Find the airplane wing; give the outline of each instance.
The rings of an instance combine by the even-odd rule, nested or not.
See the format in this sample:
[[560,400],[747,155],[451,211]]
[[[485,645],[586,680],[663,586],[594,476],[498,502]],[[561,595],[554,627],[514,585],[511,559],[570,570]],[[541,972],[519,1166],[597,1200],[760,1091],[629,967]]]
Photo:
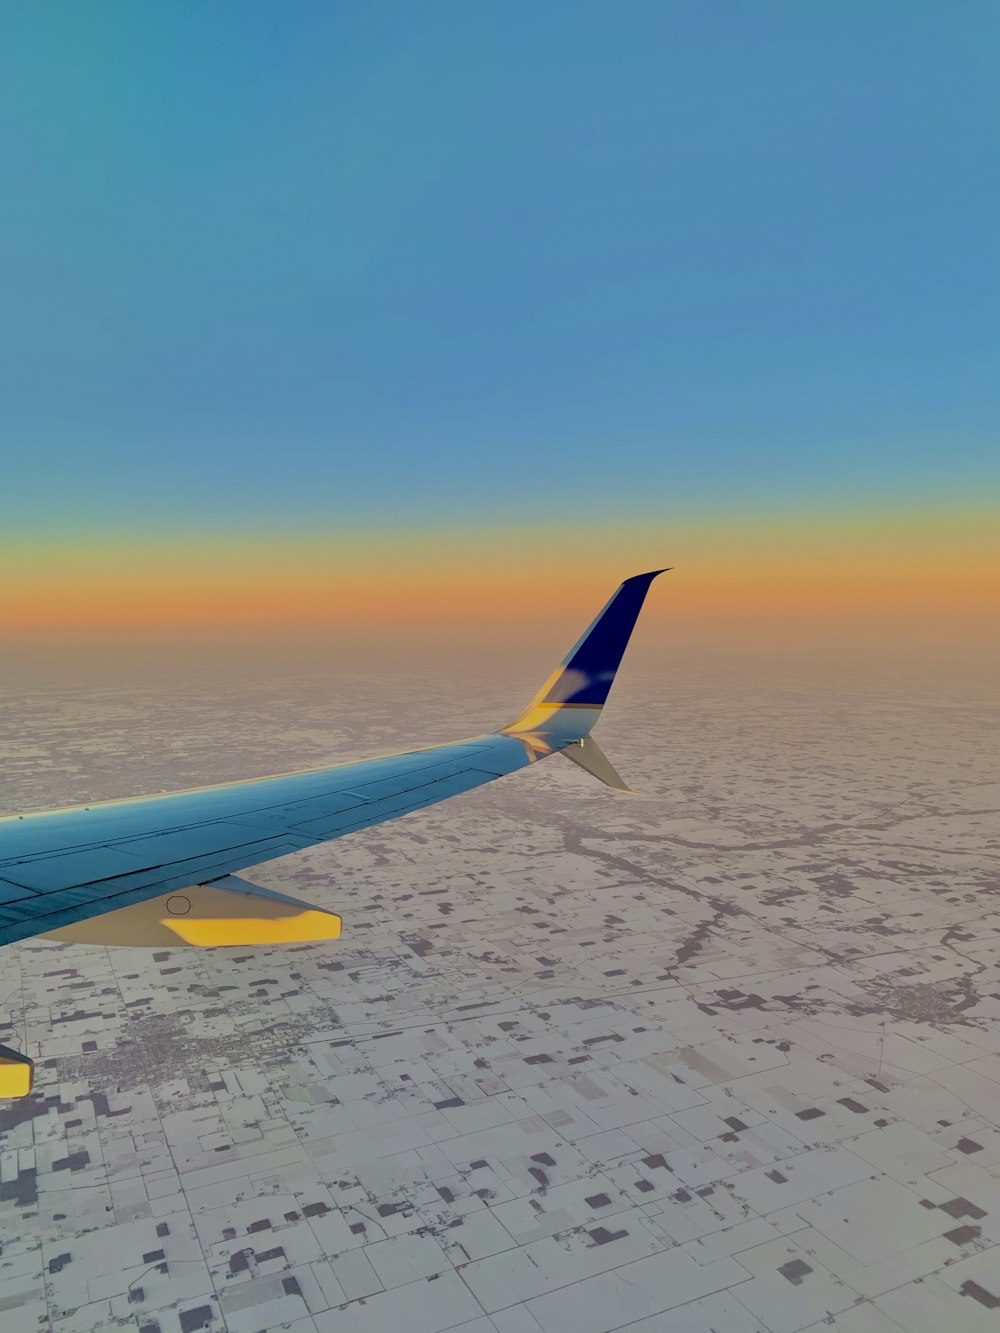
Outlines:
[[[573,748],[573,760],[616,789],[624,786],[589,734],[602,709],[650,583],[659,570],[626,579],[520,717],[500,730],[475,738],[365,761],[152,797],[117,801],[0,819],[0,945],[39,934],[81,942],[140,945],[242,945],[337,937],[340,917],[234,877],[237,871],[420,809],[513,772],[551,754]],[[0,1073],[6,1053],[0,1047]]]

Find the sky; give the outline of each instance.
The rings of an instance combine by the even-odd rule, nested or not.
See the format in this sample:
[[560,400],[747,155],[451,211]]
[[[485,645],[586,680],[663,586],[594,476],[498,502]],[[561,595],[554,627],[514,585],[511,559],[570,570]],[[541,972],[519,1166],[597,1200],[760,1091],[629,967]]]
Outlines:
[[0,17],[0,291],[0,579],[0,629],[11,642],[92,641],[408,621],[513,625],[526,617],[592,612],[619,579],[644,567],[677,566],[653,613],[709,644],[736,625],[743,644],[816,632],[898,638],[900,627],[972,652],[996,634],[1000,566],[998,54],[1000,11],[994,3],[844,0],[836,5],[767,2],[491,3],[107,3],[97,6],[8,6]]

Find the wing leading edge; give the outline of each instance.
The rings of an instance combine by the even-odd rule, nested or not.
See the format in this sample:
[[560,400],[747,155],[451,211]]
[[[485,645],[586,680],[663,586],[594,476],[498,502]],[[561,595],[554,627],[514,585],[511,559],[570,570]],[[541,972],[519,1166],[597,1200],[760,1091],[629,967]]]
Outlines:
[[[218,884],[237,871],[417,810],[499,778],[574,744],[581,747],[577,762],[615,787],[594,757],[595,742],[583,745],[603,706],[649,586],[658,570],[626,580],[519,718],[501,730],[471,739],[371,760],[152,797],[103,803],[44,813],[0,818],[0,945],[63,928],[195,886]],[[234,944],[221,927],[208,942]],[[331,938],[339,932],[339,919],[331,915]],[[239,880],[241,894],[256,888]]]

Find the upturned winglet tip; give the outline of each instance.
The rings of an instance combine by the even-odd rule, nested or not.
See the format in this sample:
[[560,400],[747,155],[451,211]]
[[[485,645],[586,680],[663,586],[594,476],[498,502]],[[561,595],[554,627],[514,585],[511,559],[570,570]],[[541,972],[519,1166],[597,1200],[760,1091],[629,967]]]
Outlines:
[[623,581],[623,585],[635,583],[641,583],[647,586],[657,577],[661,574],[670,571],[674,568],[670,566],[648,571],[630,576]]

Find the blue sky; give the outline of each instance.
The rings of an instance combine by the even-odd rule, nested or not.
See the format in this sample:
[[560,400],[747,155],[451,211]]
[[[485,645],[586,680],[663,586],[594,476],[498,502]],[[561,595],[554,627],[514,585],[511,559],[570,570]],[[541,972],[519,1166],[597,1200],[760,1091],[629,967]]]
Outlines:
[[444,523],[474,515],[535,519],[610,508],[619,513],[980,498],[999,489],[997,66],[1000,8],[982,3],[470,3],[171,3],[7,7],[0,19],[0,250],[4,314],[0,367],[0,438],[7,461],[0,522],[47,527]]

